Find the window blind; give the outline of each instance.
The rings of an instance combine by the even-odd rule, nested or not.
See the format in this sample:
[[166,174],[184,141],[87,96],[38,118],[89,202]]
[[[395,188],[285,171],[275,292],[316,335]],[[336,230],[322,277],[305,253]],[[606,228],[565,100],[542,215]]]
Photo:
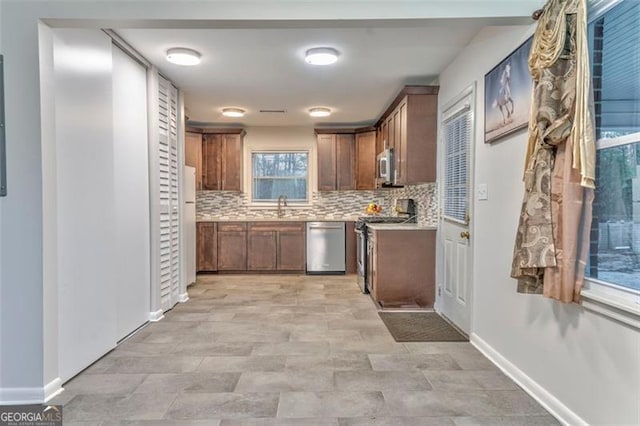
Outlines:
[[466,106],[447,118],[444,123],[444,137],[445,159],[443,198],[444,204],[443,215],[447,219],[467,224],[468,202],[468,156],[471,134],[471,111],[467,104]]

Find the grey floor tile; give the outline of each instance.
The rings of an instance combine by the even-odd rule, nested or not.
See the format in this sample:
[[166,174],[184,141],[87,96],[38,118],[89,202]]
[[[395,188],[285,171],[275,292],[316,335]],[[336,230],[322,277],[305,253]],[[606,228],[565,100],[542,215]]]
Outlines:
[[340,342],[345,342],[357,340],[362,340],[362,337],[357,330],[328,330],[324,331],[310,330],[307,331],[303,330],[291,332],[290,341],[309,342],[315,342],[319,341],[339,343]]
[[373,370],[382,371],[429,370],[459,370],[460,368],[449,354],[371,354],[369,357]]
[[256,417],[275,417],[278,407],[279,393],[250,393],[246,394],[236,393],[212,393],[208,394],[198,393],[186,393],[178,395],[168,411],[166,417],[168,419],[214,419],[243,417],[247,418]]
[[195,341],[185,342],[177,346],[175,353],[176,355],[205,356],[217,356],[221,355],[228,356],[246,356],[252,353],[253,348],[253,344],[244,342],[219,342],[211,340],[207,340],[204,336],[203,339]]
[[287,371],[285,372],[250,372],[242,373],[235,389],[236,392],[279,392],[302,391],[328,391],[333,390],[333,372],[329,371]]
[[72,394],[127,394],[131,393],[144,381],[147,376],[146,374],[95,374],[87,375],[81,374],[69,382],[64,385],[65,392]]
[[544,416],[519,416],[497,417],[461,417],[453,418],[455,425],[460,426],[558,426],[562,424],[553,417],[549,415]]
[[343,418],[339,419],[339,425],[342,426],[453,426],[454,424],[453,420],[448,417],[366,417],[364,418]]
[[[163,419],[161,420],[150,420],[128,421],[107,422],[101,423],[101,426],[220,426],[220,419],[194,420],[167,420]],[[66,421],[64,426],[67,426]]]
[[422,354],[437,354],[466,351],[475,352],[479,352],[468,342],[408,342],[404,344],[411,353]]
[[339,342],[330,342],[332,354],[354,353],[375,354],[389,354],[408,353],[406,347],[400,343],[359,340],[353,340],[355,341]]
[[286,419],[279,418],[255,418],[251,419],[223,419],[219,426],[338,426],[338,419],[326,418]]
[[435,391],[409,392],[397,392],[385,391],[384,397],[391,416],[406,417],[427,417],[432,416],[439,417],[462,416],[470,414],[462,400],[458,396],[440,393]]
[[128,341],[121,344],[108,355],[111,357],[134,356],[155,356],[166,355],[174,352],[178,344],[176,343],[159,343],[137,342],[132,342]]
[[112,357],[110,364],[105,371],[108,373],[182,373],[195,371],[204,357],[188,356],[175,356],[142,357]]
[[385,402],[381,392],[283,392],[280,397],[280,403],[278,409],[278,417],[287,418],[328,417],[353,417],[384,416],[387,412]]
[[275,330],[271,329],[269,330],[265,330],[245,331],[241,333],[235,332],[218,332],[210,334],[212,339],[218,342],[247,342],[251,343],[258,342],[288,342],[290,339],[290,331]]
[[197,392],[204,393],[233,392],[240,376],[240,373],[205,373],[200,372],[196,373],[164,374],[151,374],[136,388],[135,393],[158,393]]
[[514,390],[519,388],[516,384],[503,373],[499,371],[468,370],[440,371],[426,370],[422,372],[435,390],[461,391],[470,390]]
[[283,355],[276,355],[272,356],[235,356],[229,357],[223,356],[205,357],[198,368],[198,371],[207,372],[236,372],[259,371],[280,371],[284,370],[286,357]]
[[329,351],[329,344],[325,342],[285,342],[283,343],[276,343],[256,344],[251,355],[328,355]]
[[431,387],[423,375],[418,371],[339,371],[335,373],[335,389],[338,391],[352,391],[395,390],[413,391],[422,390],[430,390]]
[[69,402],[64,408],[63,414],[65,422],[80,421],[134,420],[157,420],[162,419],[165,413],[175,398],[176,394],[155,394],[151,396],[140,394],[124,395],[78,395]]
[[371,370],[371,365],[366,354],[352,353],[343,353],[345,354],[322,356],[286,356],[286,370],[330,370],[334,371],[355,370]]

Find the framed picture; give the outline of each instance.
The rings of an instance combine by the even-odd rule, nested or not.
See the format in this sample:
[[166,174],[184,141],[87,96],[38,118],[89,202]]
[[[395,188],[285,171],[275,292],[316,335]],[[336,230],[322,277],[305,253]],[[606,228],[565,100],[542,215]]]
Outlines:
[[531,103],[531,94],[533,82],[528,67],[528,59],[533,39],[531,37],[484,76],[485,89],[485,143],[489,143],[528,126]]

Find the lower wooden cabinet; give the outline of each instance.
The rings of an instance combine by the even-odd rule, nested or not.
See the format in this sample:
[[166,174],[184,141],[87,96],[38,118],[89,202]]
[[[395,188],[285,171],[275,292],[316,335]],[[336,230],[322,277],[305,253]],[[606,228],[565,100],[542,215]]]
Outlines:
[[243,271],[247,270],[247,238],[246,223],[240,222],[238,223],[218,223],[217,241],[218,251],[218,271]]
[[252,271],[272,271],[277,269],[277,231],[272,231],[249,230],[248,234],[247,247],[247,270]]
[[302,273],[306,271],[305,244],[305,222],[198,222],[197,259],[197,271],[204,272],[292,272]]
[[199,222],[197,225],[197,230],[196,243],[197,247],[196,266],[197,271],[202,272],[213,272],[217,271],[218,258],[217,255],[217,224],[214,222]]
[[301,223],[301,229],[294,229],[282,230],[278,232],[277,251],[277,269],[280,271],[303,271],[306,269],[305,248],[305,236],[304,223]]
[[248,226],[248,271],[268,271],[289,272],[304,272],[306,268],[305,251],[305,222],[250,222]]
[[369,230],[368,239],[368,259],[367,269],[370,291],[374,299],[383,307],[433,307],[435,300],[435,249],[436,231],[427,229],[399,230]]

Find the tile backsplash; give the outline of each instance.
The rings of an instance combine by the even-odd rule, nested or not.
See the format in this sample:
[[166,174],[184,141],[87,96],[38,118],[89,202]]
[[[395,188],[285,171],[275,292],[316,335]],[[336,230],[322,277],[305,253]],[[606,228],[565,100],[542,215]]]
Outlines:
[[[285,207],[282,219],[337,220],[355,220],[360,216],[364,216],[367,203],[374,202],[384,207],[381,215],[396,215],[393,207],[397,198],[412,198],[416,201],[418,216],[418,223],[422,225],[437,225],[438,215],[438,208],[437,185],[433,183],[424,184],[407,186],[402,188],[386,189],[370,191],[334,191],[313,193],[310,202],[311,206],[303,207]],[[248,197],[245,193],[224,191],[198,191],[196,200],[197,220],[232,220],[277,219],[277,212],[275,207],[265,208],[250,206]]]

